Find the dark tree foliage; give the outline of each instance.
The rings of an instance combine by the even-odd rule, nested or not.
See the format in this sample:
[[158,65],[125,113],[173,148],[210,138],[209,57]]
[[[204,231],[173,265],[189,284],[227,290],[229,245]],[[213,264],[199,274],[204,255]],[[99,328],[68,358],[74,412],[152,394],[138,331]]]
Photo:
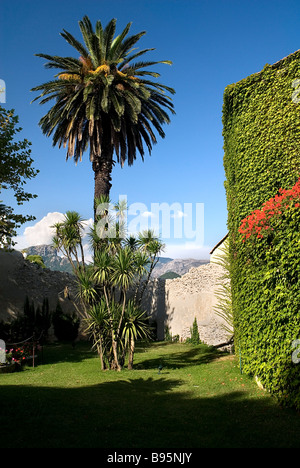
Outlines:
[[[40,172],[32,167],[33,160],[31,157],[31,143],[26,139],[19,141],[15,139],[16,135],[23,129],[18,126],[18,116],[15,115],[14,110],[7,110],[0,106],[0,194],[4,191],[12,192],[18,206],[38,196],[25,191],[25,185],[27,181],[35,177]],[[0,206],[0,246],[13,245],[11,238],[16,234],[16,229],[21,225],[36,218],[30,215],[24,215],[15,213],[13,208],[2,203]]]

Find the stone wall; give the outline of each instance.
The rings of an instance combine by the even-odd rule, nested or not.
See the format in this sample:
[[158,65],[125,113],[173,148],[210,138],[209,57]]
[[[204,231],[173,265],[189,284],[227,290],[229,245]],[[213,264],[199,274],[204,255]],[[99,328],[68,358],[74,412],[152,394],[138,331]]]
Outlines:
[[[55,310],[58,301],[65,313],[73,313],[76,309],[72,301],[76,299],[77,288],[74,276],[67,273],[53,271],[43,268],[24,259],[23,254],[17,251],[7,252],[0,249],[0,321],[8,321],[22,313],[26,296],[29,298],[30,302],[34,302],[35,306],[42,305],[44,298],[48,298],[49,302],[50,310]],[[65,297],[64,292],[66,286],[70,295]]]
[[[156,279],[150,282],[144,297],[143,306],[148,312],[152,320],[156,322],[158,339],[164,339],[166,325],[173,336],[178,335],[183,340],[190,336],[190,329],[196,316],[200,334],[200,339],[207,344],[216,345],[227,341],[228,335],[223,326],[225,322],[216,314],[217,300],[216,294],[223,271],[221,266],[210,263],[192,269],[182,277],[169,280]],[[22,313],[26,296],[37,305],[41,305],[45,296],[49,301],[50,309],[54,310],[59,300],[64,312],[75,312],[74,303],[77,292],[77,288],[74,276],[66,273],[44,269],[25,260],[20,252],[14,251],[9,253],[0,250],[0,320],[6,320]],[[64,296],[64,289],[68,287],[70,299]]]
[[217,264],[209,263],[196,268],[191,268],[188,273],[181,277],[169,280],[162,280],[158,279],[151,282],[149,286],[143,301],[143,305],[157,325],[157,333],[158,339],[163,339],[165,334],[165,329],[167,325],[172,336],[178,335],[183,340],[190,336],[190,329],[196,317],[201,341],[211,345],[215,345],[226,342],[229,338],[228,333],[224,328],[225,322],[216,312],[218,308],[218,300],[216,294],[220,287],[220,283],[224,272],[223,268]]

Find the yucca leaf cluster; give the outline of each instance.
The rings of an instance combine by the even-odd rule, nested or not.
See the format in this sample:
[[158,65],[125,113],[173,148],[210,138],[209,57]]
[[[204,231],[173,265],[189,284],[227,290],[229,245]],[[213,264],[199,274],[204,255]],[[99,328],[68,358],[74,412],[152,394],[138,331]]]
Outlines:
[[[54,247],[71,262],[78,285],[78,293],[80,313],[87,334],[93,341],[93,345],[98,352],[101,362],[102,370],[107,368],[121,370],[125,361],[126,354],[128,354],[128,367],[132,369],[136,339],[150,339],[152,335],[149,319],[142,305],[142,299],[153,269],[164,246],[160,239],[151,230],[145,231],[136,236],[132,235],[125,237],[119,235],[123,230],[117,229],[116,236],[100,238],[95,225],[91,227],[89,233],[90,246],[93,252],[93,261],[87,265],[84,261],[84,251],[83,240],[86,234],[84,227],[84,221],[78,213],[68,211],[63,221],[54,225],[55,233],[53,240]],[[115,204],[116,223],[120,226],[124,211],[124,206]],[[102,209],[98,217],[107,216],[106,209]]]

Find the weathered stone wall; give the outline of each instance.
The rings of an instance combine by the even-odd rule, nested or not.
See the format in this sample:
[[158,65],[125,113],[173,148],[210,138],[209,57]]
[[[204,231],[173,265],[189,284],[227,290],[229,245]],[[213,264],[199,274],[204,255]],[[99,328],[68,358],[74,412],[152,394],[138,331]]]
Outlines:
[[[144,297],[143,306],[157,325],[157,335],[160,340],[164,339],[166,325],[173,336],[178,335],[183,340],[190,336],[190,329],[196,316],[201,340],[207,344],[216,345],[227,341],[228,335],[223,326],[224,322],[216,313],[217,300],[216,293],[223,270],[219,265],[211,263],[190,269],[183,277],[167,280],[156,279],[150,282]],[[26,296],[37,305],[41,305],[46,296],[49,301],[50,309],[54,310],[59,300],[64,312],[75,312],[74,302],[77,292],[77,288],[74,276],[69,274],[42,268],[25,260],[20,252],[14,251],[9,253],[0,250],[0,320],[6,320],[22,313]],[[67,285],[71,300],[64,296],[64,289]]]
[[[65,313],[73,313],[76,309],[73,303],[76,297],[77,292],[77,288],[74,276],[69,274],[45,269],[24,259],[23,254],[17,251],[7,252],[0,250],[0,321],[6,321],[23,313],[24,303],[27,295],[31,303],[34,302],[35,306],[42,305],[44,298],[48,298],[49,302],[50,310],[55,310],[58,301]],[[64,296],[64,290],[67,286],[69,293],[69,298]]]
[[228,333],[224,328],[225,322],[216,312],[218,305],[218,300],[216,294],[220,287],[220,282],[224,273],[223,268],[216,264],[211,263],[195,268],[191,268],[188,273],[181,277],[169,280],[162,280],[158,279],[151,282],[143,301],[143,305],[157,325],[157,333],[158,339],[164,339],[166,325],[173,336],[179,335],[180,339],[184,339],[190,336],[190,329],[196,316],[201,341],[211,345],[216,345],[228,341]]

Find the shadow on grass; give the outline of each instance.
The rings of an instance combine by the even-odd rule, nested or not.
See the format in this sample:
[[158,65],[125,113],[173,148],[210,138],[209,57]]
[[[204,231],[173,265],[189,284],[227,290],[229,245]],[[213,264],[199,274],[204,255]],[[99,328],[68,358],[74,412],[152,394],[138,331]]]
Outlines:
[[[162,349],[162,352],[155,357],[143,359],[141,354],[139,355],[138,360],[134,367],[137,369],[155,369],[160,365],[165,369],[180,369],[188,366],[206,364],[215,360],[229,353],[224,353],[211,346],[201,345],[187,348],[189,349],[180,348],[180,345],[176,345],[178,350],[178,352],[174,352],[170,343],[168,348],[169,352],[164,352],[164,348],[168,344],[161,343],[155,344],[156,350]],[[142,348],[139,349],[140,353],[143,352]]]
[[58,342],[51,344],[47,344],[43,346],[39,352],[38,357],[37,364],[52,364],[62,362],[81,362],[87,359],[95,358],[96,352],[92,348],[92,343],[88,341],[80,341],[74,345],[69,342]]
[[182,382],[177,379],[166,379],[156,375],[155,377],[108,381],[96,385],[71,388],[60,388],[25,386],[0,386],[0,398],[6,404],[1,406],[0,419],[1,434],[0,441],[0,448],[179,448],[299,448],[300,418],[296,413],[278,408],[270,399],[246,398],[244,393],[238,391],[216,396],[202,395],[199,387],[199,393],[182,391]]
[[[190,347],[186,350],[182,346],[175,343],[171,344],[163,341],[161,342],[138,342],[136,347],[135,354],[136,358],[134,364],[134,369],[157,369],[160,364],[166,369],[177,369],[193,365],[197,365],[211,362],[226,353],[223,353],[212,346],[202,345]],[[59,342],[44,346],[40,352],[36,363],[37,365],[67,362],[81,362],[88,359],[93,359],[97,354],[92,348],[92,343],[88,341],[81,341],[72,346],[72,343]],[[143,359],[143,354],[151,348],[154,349],[157,355],[153,357]]]

